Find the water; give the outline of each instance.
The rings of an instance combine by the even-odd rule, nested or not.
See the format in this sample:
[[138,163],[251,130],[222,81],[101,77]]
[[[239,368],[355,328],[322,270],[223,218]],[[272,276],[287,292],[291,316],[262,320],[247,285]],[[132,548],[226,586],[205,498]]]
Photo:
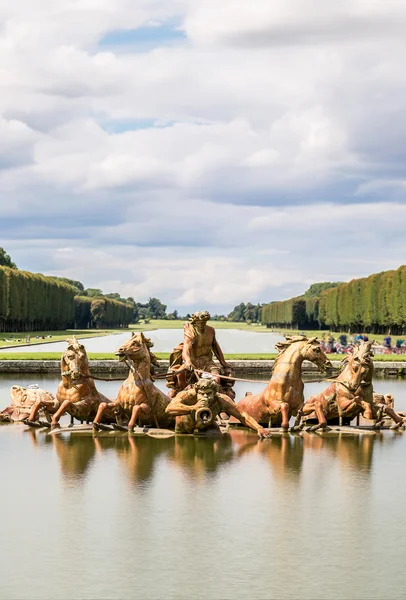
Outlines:
[[[256,435],[239,430],[216,441],[184,437],[165,439],[114,437],[54,437],[13,424],[0,426],[2,489],[0,496],[1,531],[0,558],[0,599],[119,599],[126,598],[159,599],[270,599],[342,599],[404,599],[404,561],[406,542],[403,529],[406,494],[405,459],[406,435],[388,431],[375,436],[322,438],[316,435],[288,436],[258,443]],[[10,384],[35,382],[55,393],[59,378],[52,375],[0,376],[0,400],[7,404]],[[406,410],[406,382],[399,380],[376,380],[376,392],[393,392],[398,410]],[[99,389],[112,398],[118,390],[119,382],[98,382]],[[236,397],[242,397],[247,389],[258,391],[262,384],[238,384]],[[307,384],[306,395],[319,390],[323,384]]]
[[[275,352],[275,343],[284,339],[281,335],[264,332],[250,332],[238,330],[217,329],[216,336],[224,353],[234,354],[249,353],[270,353]],[[112,353],[130,338],[131,332],[127,332],[82,340],[88,352],[93,353]],[[155,352],[170,352],[183,340],[183,331],[179,329],[160,329],[146,332],[147,336],[153,340]],[[67,343],[63,341],[30,346],[23,346],[2,350],[0,352],[64,352]]]

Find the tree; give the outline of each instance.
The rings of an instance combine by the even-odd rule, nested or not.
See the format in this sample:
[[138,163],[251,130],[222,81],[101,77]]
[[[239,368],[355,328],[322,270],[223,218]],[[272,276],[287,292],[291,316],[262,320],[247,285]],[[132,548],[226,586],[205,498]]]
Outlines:
[[152,319],[166,318],[166,310],[167,306],[163,304],[162,304],[160,300],[156,298],[149,298],[148,302],[146,306]]
[[63,277],[59,277],[53,276],[53,278],[66,283],[70,285],[76,289],[78,295],[83,296],[84,294],[84,288],[83,284],[79,281]]
[[17,269],[16,263],[12,262],[11,258],[1,246],[0,248],[0,266],[5,266],[10,268]]
[[240,304],[234,307],[233,311],[230,312],[228,316],[228,320],[236,322],[243,322],[245,319],[244,312],[246,308],[246,306],[244,303],[240,303]]
[[105,297],[119,301],[123,301],[125,300],[121,298],[120,294],[116,293],[110,293],[108,294],[104,294]]
[[250,302],[248,302],[245,307],[243,314],[244,319],[247,323],[248,321],[252,322],[256,322],[258,319],[258,310],[256,306],[255,306]]
[[103,295],[102,290],[94,288],[86,288],[88,289],[84,290],[85,294],[86,295],[90,297],[102,297]]

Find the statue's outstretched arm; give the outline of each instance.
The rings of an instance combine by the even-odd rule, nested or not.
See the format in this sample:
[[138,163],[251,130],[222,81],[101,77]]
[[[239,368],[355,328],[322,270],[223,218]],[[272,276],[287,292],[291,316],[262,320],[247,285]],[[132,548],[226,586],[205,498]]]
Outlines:
[[192,355],[193,343],[191,338],[186,335],[185,334],[184,339],[182,354],[182,359],[185,365],[185,366],[189,366],[193,367],[193,360]]
[[257,432],[260,438],[266,437],[266,433],[264,429],[255,419],[251,417],[246,413],[240,410],[237,405],[231,400],[222,395],[220,401],[221,408],[221,412],[226,412],[230,416],[237,418],[242,424],[252,429]]
[[224,356],[224,355],[218,342],[217,341],[216,337],[214,337],[213,346],[212,346],[214,354],[219,361],[222,366],[226,368],[230,367],[229,366],[226,362]]
[[196,393],[192,390],[186,390],[177,394],[171,401],[168,405],[165,410],[166,413],[173,416],[181,416],[190,414],[195,408],[196,398]]

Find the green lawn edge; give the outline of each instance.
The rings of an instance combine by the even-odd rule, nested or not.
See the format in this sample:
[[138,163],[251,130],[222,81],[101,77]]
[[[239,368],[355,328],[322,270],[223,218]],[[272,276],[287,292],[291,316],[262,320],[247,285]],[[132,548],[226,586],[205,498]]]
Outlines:
[[[43,353],[39,352],[27,353],[22,352],[10,353],[0,353],[0,361],[10,360],[14,361],[19,360],[60,360],[61,356],[61,352],[55,353]],[[273,353],[271,354],[225,354],[226,360],[246,360],[248,361],[273,360],[277,355]],[[378,362],[406,362],[406,354],[396,355],[375,355],[374,360]],[[117,357],[111,353],[88,353],[89,360],[114,360],[118,362]],[[334,354],[328,354],[329,360],[340,361],[347,355]],[[158,359],[169,360],[170,353],[155,353]]]

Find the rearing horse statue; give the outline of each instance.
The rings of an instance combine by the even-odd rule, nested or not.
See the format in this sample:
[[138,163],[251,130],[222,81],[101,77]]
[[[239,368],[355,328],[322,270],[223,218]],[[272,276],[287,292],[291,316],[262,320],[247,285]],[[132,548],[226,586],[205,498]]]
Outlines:
[[53,415],[51,423],[52,428],[60,428],[59,421],[63,414],[68,413],[74,418],[83,421],[92,421],[96,414],[100,403],[110,403],[109,399],[97,390],[94,381],[90,375],[87,353],[85,348],[74,336],[66,340],[68,345],[61,358],[61,375],[62,379],[58,387],[55,400],[51,402],[40,400],[34,404],[27,422],[31,426],[38,426],[37,416],[40,409],[44,408],[45,412]]
[[[101,403],[98,409],[97,414],[93,422],[94,429],[99,430],[107,415],[110,419],[116,414],[118,425],[131,431],[137,423],[143,426],[154,426],[158,428],[174,427],[176,418],[164,412],[171,399],[153,384],[153,366],[156,362],[155,355],[149,350],[153,345],[150,339],[145,337],[142,333],[132,333],[131,338],[114,353],[123,361],[127,363],[130,369],[129,375],[119,389],[117,399],[109,404]],[[128,426],[120,425],[123,421],[128,422]]]
[[286,341],[280,342],[274,346],[280,352],[275,360],[270,381],[264,390],[256,395],[249,395],[243,398],[238,404],[239,408],[261,424],[269,424],[275,426],[281,426],[283,430],[288,431],[290,416],[295,415],[304,402],[304,386],[301,374],[302,363],[306,360],[313,362],[322,371],[333,367],[321,348],[320,343],[316,337],[308,338],[304,336],[286,336]]
[[365,342],[361,341],[353,354],[344,358],[342,371],[335,380],[324,391],[309,398],[299,412],[294,427],[298,427],[300,420],[302,416],[312,418],[315,412],[318,423],[310,427],[307,431],[315,431],[319,429],[327,429],[330,422],[335,424],[338,419],[340,426],[345,420],[348,424],[359,415],[369,420],[375,421],[374,427],[379,428],[383,422],[381,420],[384,412],[395,422],[390,429],[398,429],[403,426],[403,420],[385,400],[378,397],[376,403],[374,397],[372,379],[373,378],[372,341]]

